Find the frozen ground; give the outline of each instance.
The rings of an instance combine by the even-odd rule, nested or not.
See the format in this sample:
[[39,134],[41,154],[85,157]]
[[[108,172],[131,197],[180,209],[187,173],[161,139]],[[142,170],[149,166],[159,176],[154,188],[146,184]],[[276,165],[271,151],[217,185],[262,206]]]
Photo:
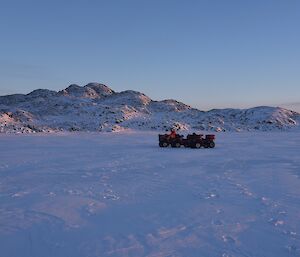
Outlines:
[[0,135],[0,257],[49,257],[144,256],[221,256],[273,256],[300,256],[300,133],[281,133],[229,133],[217,134],[216,149],[162,149],[157,146],[157,135],[152,133],[102,134],[18,135]]

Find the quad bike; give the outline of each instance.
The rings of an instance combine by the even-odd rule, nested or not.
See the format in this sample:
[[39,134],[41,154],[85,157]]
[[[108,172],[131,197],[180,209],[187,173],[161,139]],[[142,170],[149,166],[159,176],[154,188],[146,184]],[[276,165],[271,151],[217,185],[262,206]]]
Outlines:
[[177,135],[173,138],[169,136],[171,135],[166,134],[162,135],[160,133],[159,138],[159,146],[162,147],[174,147],[178,148],[181,147],[200,148],[202,147],[207,148],[214,148],[215,146],[215,135],[206,135],[204,138],[202,134],[198,134],[192,133],[194,134],[189,134],[185,139],[183,135]]

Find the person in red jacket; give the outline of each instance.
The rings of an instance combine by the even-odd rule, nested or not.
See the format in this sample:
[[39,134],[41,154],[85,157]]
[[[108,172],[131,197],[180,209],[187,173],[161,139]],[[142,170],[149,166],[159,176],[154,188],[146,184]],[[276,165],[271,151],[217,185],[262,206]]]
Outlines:
[[172,139],[176,138],[176,134],[177,136],[175,129],[171,129],[171,131],[170,135],[169,135],[171,139]]

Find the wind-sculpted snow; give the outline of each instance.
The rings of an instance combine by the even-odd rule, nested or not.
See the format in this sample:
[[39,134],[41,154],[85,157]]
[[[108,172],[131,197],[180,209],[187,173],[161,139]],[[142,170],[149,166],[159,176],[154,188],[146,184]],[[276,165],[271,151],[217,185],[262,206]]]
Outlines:
[[286,109],[275,107],[258,107],[247,109],[221,109],[204,112],[193,108],[180,102],[173,100],[154,101],[142,93],[130,90],[117,93],[105,85],[97,83],[90,83],[83,87],[73,84],[65,89],[58,92],[45,89],[38,89],[26,95],[16,95],[0,96],[0,132],[13,133],[47,132],[60,131],[110,131],[133,130],[165,130],[174,127],[183,130],[239,131],[259,130],[263,131],[278,130],[285,130],[293,128],[299,128],[300,114]]
[[31,257],[35,256],[54,257],[163,256],[191,256],[279,257],[300,256],[300,133],[273,133],[221,133],[217,135],[216,148],[212,149],[159,148],[157,134],[152,132],[127,133],[72,133],[21,135],[0,135],[0,247],[1,257]]

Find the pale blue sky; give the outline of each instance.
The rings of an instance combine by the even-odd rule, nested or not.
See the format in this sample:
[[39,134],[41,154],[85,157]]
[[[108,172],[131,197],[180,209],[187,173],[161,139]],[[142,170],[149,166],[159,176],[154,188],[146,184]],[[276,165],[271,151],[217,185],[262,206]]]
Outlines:
[[300,1],[296,0],[150,0],[106,0],[64,1],[0,0],[0,95],[15,93],[27,93],[36,88],[62,89],[73,83],[83,85],[93,81],[105,83],[116,91],[131,89],[143,92],[155,100],[173,98],[202,109],[229,107],[246,107],[260,105],[275,105],[300,102]]

